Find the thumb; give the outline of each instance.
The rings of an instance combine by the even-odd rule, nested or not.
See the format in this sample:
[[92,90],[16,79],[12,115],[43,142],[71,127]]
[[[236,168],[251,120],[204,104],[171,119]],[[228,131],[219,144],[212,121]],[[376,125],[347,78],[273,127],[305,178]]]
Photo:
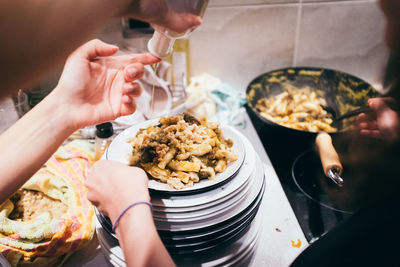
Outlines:
[[92,60],[98,57],[109,56],[113,55],[117,52],[119,48],[117,46],[105,43],[100,40],[96,39],[94,39],[85,44],[82,48],[82,51],[87,59]]

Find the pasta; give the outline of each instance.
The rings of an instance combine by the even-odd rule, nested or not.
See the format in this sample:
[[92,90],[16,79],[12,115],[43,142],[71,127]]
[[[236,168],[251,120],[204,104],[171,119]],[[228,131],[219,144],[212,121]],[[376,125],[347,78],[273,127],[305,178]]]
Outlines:
[[322,131],[329,132],[337,132],[336,128],[332,127],[332,117],[327,111],[323,109],[322,105],[325,105],[323,98],[318,96],[316,92],[307,87],[300,89],[287,85],[283,92],[275,96],[268,98],[262,98],[258,100],[256,108],[263,117],[275,123],[291,128],[313,132],[318,132]]
[[133,152],[129,159],[132,166],[137,166],[141,167],[154,178],[164,183],[175,189],[181,189],[193,185],[203,179],[214,180],[217,174],[225,171],[229,162],[237,161],[238,157],[233,150],[233,141],[225,138],[220,128],[218,123],[208,122],[204,119],[198,120],[192,116],[187,114],[182,114],[174,116],[164,117],[159,120],[159,124],[150,126],[144,129],[140,129],[134,138],[127,141],[132,145]]

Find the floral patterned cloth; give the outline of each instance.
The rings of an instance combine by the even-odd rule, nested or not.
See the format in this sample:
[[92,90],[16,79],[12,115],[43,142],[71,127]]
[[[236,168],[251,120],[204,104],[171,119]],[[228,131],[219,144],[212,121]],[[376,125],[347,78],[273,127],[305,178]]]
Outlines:
[[12,266],[22,265],[43,266],[50,266],[59,265],[73,252],[85,246],[92,239],[95,229],[95,213],[93,207],[86,197],[87,190],[83,183],[87,171],[93,162],[93,156],[92,145],[86,141],[76,140],[60,148],[50,159],[43,168],[36,173],[22,188],[39,191],[52,198],[57,199],[67,205],[69,211],[61,218],[55,218],[51,219],[49,213],[44,213],[33,220],[20,222],[7,218],[14,208],[13,204],[9,199],[0,205],[0,250]]

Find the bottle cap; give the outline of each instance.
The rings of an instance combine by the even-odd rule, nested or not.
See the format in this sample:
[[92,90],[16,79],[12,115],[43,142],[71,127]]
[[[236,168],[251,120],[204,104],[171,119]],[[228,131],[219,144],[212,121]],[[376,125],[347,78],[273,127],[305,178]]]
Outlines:
[[171,54],[173,49],[173,45],[175,40],[174,38],[171,38],[157,31],[154,31],[154,33],[152,37],[149,41],[147,46],[149,52],[157,57],[162,58],[164,58]]
[[112,136],[114,132],[113,129],[112,123],[111,122],[107,122],[105,123],[104,123],[96,125],[96,136],[102,138],[107,138]]

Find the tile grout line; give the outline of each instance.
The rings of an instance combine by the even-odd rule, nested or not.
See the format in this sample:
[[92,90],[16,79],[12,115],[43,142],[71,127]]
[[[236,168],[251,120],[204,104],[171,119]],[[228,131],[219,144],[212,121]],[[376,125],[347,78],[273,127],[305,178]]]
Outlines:
[[292,67],[296,67],[297,63],[298,46],[300,33],[300,29],[302,10],[302,5],[303,0],[299,0],[299,5],[297,17],[296,28],[294,44],[294,49],[293,56]]

